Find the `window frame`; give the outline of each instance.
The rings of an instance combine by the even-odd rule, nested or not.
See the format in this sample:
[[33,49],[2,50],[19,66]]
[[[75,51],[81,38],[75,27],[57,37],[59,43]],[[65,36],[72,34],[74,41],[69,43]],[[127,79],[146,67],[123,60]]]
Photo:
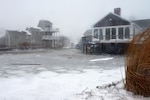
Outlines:
[[104,39],[103,34],[103,29],[99,29],[99,40],[103,40]]
[[94,29],[94,36],[93,37],[98,39],[99,36],[98,29]]
[[[111,33],[110,35],[111,31],[110,28],[106,28],[105,31],[105,40],[110,40],[111,38]],[[110,31],[107,31],[108,30]]]
[[[119,27],[118,30],[118,39],[124,39],[124,27]],[[120,31],[121,28],[121,33]]]
[[[116,39],[117,37],[116,38],[117,30],[116,28],[111,28],[111,39]],[[112,30],[115,29],[115,32]],[[114,32],[114,33],[113,34],[113,32]]]
[[[126,39],[130,39],[130,27],[125,27],[124,31],[125,29],[125,34],[124,32],[125,36],[124,38]],[[128,29],[128,30],[127,31],[127,29]]]

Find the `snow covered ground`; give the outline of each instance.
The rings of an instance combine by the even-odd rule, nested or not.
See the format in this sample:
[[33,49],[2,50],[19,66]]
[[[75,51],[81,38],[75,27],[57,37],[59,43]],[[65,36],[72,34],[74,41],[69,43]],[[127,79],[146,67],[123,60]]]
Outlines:
[[43,52],[39,51],[33,52],[22,52],[14,54],[9,53],[7,54],[0,55],[0,100],[123,100],[149,100],[150,98],[146,98],[135,96],[131,93],[124,90],[122,81],[124,77],[124,56],[100,55],[85,55],[76,50],[72,49],[64,49],[62,50],[44,50]]

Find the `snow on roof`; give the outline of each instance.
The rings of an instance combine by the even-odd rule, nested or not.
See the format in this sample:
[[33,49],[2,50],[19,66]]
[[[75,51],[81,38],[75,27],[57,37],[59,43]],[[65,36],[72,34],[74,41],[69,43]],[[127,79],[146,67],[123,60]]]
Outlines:
[[32,35],[31,33],[25,30],[26,31],[16,30],[7,30],[6,29],[7,33],[12,34],[21,34]]
[[27,33],[27,35],[33,35],[28,31],[23,31]]
[[38,27],[27,27],[26,30],[35,30],[42,31],[42,28]]

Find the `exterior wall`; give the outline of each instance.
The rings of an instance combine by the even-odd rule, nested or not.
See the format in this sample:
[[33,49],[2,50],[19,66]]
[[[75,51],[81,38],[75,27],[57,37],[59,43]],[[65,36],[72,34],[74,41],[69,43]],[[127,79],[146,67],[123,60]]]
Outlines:
[[4,36],[0,38],[0,48],[6,47],[5,40],[6,36],[5,38]]
[[43,46],[42,39],[42,38],[45,33],[40,30],[41,29],[33,28],[32,27],[30,28],[25,29],[28,31],[32,34],[31,41],[32,46],[41,47]]
[[88,42],[92,42],[92,36],[86,36],[82,37],[82,42],[83,44],[87,44]]
[[145,30],[143,29],[137,25],[136,24],[132,24],[133,28],[132,26],[132,32],[133,36],[134,36],[142,32],[143,31]]
[[42,39],[42,38],[44,34],[44,32],[32,32],[32,45],[35,46],[42,47],[43,46]]
[[51,38],[53,33],[48,31],[43,32],[45,33],[42,37],[43,46],[46,48],[52,48],[53,46],[54,41],[53,40],[49,40],[49,38],[50,36]]
[[32,46],[39,47],[49,48],[53,48],[57,46],[59,43],[58,44],[59,40],[59,34],[57,34],[58,29],[57,31],[55,30],[51,30],[53,29],[46,31],[48,30],[43,30],[36,28],[27,28],[27,32],[28,30],[32,35],[32,43],[31,41],[32,45]]
[[44,45],[44,47],[49,48],[58,48],[60,43],[59,44],[60,37],[58,32],[56,31],[57,32],[46,31],[44,37],[43,35],[43,40],[42,38]]
[[41,27],[44,31],[48,31],[52,29],[52,25],[47,26]]
[[[85,45],[83,51],[84,52],[88,52],[88,47],[86,46],[90,45],[94,45],[92,44],[93,42],[96,47],[94,48],[90,48],[90,53],[101,53],[118,54],[123,54],[125,51],[128,44],[133,38],[136,34],[140,33],[143,30],[140,27],[135,24],[131,24],[131,25],[112,26],[102,27],[96,27],[92,28],[92,40],[91,44]],[[121,35],[120,33],[121,31]],[[109,36],[108,34],[109,32]]]
[[52,23],[50,21],[46,20],[40,20],[38,26],[39,27],[43,30],[46,31],[50,31],[52,28]]
[[31,44],[31,35],[27,35],[27,34],[23,32],[13,31],[7,31],[6,34],[6,41],[5,42],[6,46],[10,47],[19,48],[20,48],[26,45],[26,46]]

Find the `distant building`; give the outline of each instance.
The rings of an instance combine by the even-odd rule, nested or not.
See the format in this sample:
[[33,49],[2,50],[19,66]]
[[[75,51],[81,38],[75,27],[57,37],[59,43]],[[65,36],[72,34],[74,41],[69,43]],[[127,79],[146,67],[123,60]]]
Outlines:
[[26,28],[26,31],[30,32],[32,34],[31,39],[32,48],[33,47],[38,47],[38,48],[43,46],[42,42],[42,38],[44,34],[44,33],[41,32],[41,29],[37,28],[29,27],[31,28]]
[[37,28],[29,27],[31,28],[26,28],[26,30],[30,32],[32,35],[32,45],[34,46],[48,48],[58,48],[59,46],[59,40],[60,36],[59,29],[57,28],[52,28],[52,23],[50,21],[46,20],[40,20]]
[[32,36],[29,32],[23,31],[9,30],[7,30],[5,36],[5,45],[8,47],[14,48],[18,48],[22,49],[25,48],[29,48],[31,44],[31,36]]
[[5,36],[2,38],[0,38],[1,43],[0,44],[1,48],[2,47],[16,48],[20,49],[21,48],[25,49],[26,48],[58,48],[60,44],[59,41],[60,43],[60,36],[59,29],[57,28],[52,28],[52,23],[50,21],[46,20],[40,20],[38,24],[38,27],[34,28],[36,27],[30,27],[26,28],[26,31],[9,30],[8,29],[5,33]]
[[[116,9],[115,8],[114,13],[109,13],[100,20],[94,24],[92,28],[87,30],[84,34],[84,38],[89,38],[90,35],[92,39],[88,41],[84,41],[87,42],[83,44],[91,44],[93,43],[97,45],[98,46],[98,50],[96,51],[103,53],[114,53],[118,54],[119,53],[123,53],[125,49],[126,45],[127,44],[131,41],[136,34],[138,34],[143,31],[147,28],[150,27],[150,19],[139,20],[129,21],[125,19],[120,16],[121,14],[121,9]],[[84,48],[87,48],[86,45],[84,45]],[[82,41],[87,40],[89,39],[85,39]]]

